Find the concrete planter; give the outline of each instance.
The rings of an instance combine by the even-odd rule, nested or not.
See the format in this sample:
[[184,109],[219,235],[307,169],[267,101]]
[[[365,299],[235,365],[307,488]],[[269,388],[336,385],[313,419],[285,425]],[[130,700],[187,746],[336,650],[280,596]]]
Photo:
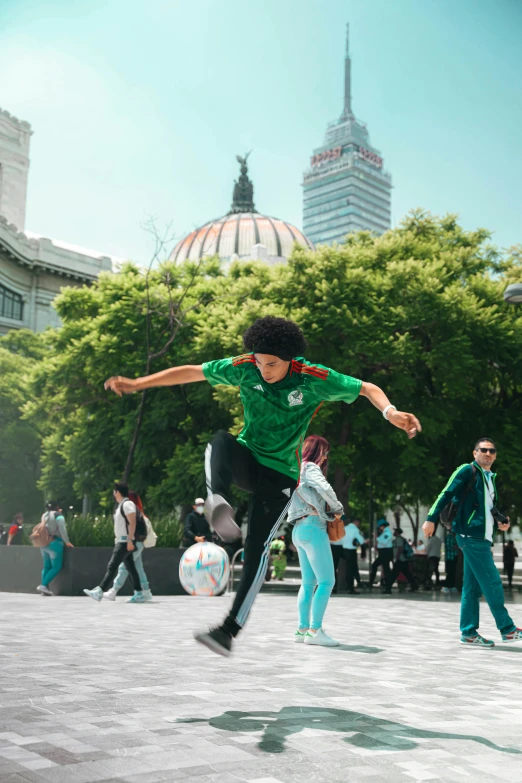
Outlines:
[[[77,548],[66,548],[63,569],[51,583],[49,588],[57,595],[82,595],[85,587],[91,588],[98,584],[105,573],[112,551],[110,547],[79,547]],[[0,592],[18,592],[33,593],[41,580],[42,558],[39,549],[29,546],[0,546]],[[143,561],[152,592],[158,595],[187,595],[179,582],[179,563],[184,550],[176,548],[151,548],[144,550]],[[129,577],[120,594],[131,595],[133,591]]]

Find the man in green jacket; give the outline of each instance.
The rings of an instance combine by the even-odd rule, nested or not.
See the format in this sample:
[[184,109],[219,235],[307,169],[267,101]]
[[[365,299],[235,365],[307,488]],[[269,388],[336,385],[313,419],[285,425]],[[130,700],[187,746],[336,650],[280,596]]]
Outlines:
[[516,627],[504,604],[504,593],[500,575],[494,563],[492,552],[493,537],[496,530],[507,531],[510,526],[509,519],[502,523],[496,508],[497,499],[496,476],[491,470],[497,454],[496,446],[490,438],[482,437],[476,443],[473,453],[474,463],[461,465],[451,476],[446,486],[430,510],[422,529],[428,538],[433,535],[442,510],[453,501],[457,510],[453,523],[453,529],[464,558],[464,571],[460,618],[461,644],[468,646],[493,647],[495,642],[483,638],[478,632],[479,622],[479,604],[481,593],[485,597],[494,618],[503,642],[522,641],[522,629]]

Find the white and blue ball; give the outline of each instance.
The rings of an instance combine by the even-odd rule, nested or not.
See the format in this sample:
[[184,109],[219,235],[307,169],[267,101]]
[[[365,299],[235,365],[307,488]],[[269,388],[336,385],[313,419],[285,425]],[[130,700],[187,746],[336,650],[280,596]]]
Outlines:
[[228,581],[230,569],[229,559],[225,550],[215,544],[208,542],[194,544],[185,551],[180,561],[179,570],[180,582],[188,594],[202,596],[212,596],[220,594],[226,587]]

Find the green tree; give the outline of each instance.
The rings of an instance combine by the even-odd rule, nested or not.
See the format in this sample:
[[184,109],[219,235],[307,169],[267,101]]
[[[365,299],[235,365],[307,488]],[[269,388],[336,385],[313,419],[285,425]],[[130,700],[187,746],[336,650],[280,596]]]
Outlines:
[[22,418],[22,408],[32,397],[31,376],[37,361],[45,354],[45,342],[43,337],[26,330],[13,331],[0,339],[0,506],[2,522],[20,510],[28,520],[35,519],[42,509],[43,503],[43,494],[37,487],[40,471],[40,439],[34,427]]

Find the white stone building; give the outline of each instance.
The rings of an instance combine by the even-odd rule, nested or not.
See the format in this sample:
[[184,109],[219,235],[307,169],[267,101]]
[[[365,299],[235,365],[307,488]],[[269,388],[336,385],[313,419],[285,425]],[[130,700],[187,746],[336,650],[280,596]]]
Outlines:
[[58,241],[42,237],[25,231],[25,220],[29,163],[29,148],[32,132],[29,123],[19,120],[0,108],[0,334],[4,334],[10,329],[23,327],[38,331],[60,324],[58,317],[52,306],[53,300],[64,286],[78,286],[93,282],[101,271],[109,271],[113,268],[111,258]]

